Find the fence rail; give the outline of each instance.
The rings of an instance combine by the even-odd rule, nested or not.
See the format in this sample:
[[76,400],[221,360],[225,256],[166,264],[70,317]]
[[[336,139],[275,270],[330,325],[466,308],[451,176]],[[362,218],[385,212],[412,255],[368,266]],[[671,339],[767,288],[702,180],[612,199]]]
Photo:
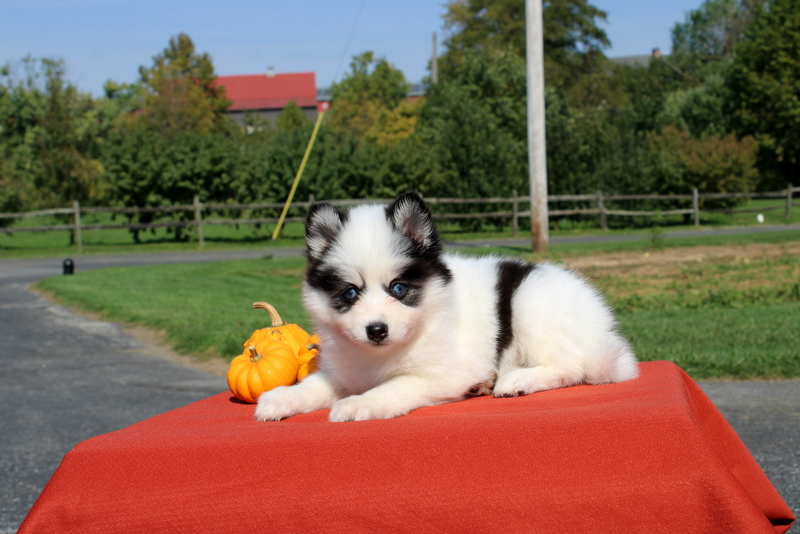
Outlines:
[[[199,246],[204,246],[203,226],[213,225],[262,224],[278,223],[278,217],[233,218],[204,218],[202,213],[215,211],[281,209],[284,203],[225,204],[221,203],[201,203],[196,196],[192,204],[151,207],[81,207],[78,201],[74,201],[72,207],[13,213],[0,213],[0,219],[17,219],[53,215],[72,215],[73,223],[13,228],[4,226],[0,231],[9,234],[22,232],[64,230],[75,232],[75,241],[79,251],[83,249],[81,231],[118,229],[139,230],[170,228],[197,227]],[[576,215],[599,215],[602,229],[608,230],[607,216],[619,217],[671,215],[694,215],[694,225],[699,225],[699,212],[718,213],[737,213],[762,212],[783,209],[785,222],[789,223],[795,194],[800,192],[800,187],[789,186],[781,191],[745,193],[699,193],[695,188],[691,194],[677,195],[636,194],[622,195],[604,194],[599,191],[593,194],[565,195],[548,195],[548,203],[561,202],[593,202],[596,208],[554,209],[549,210],[549,217]],[[473,198],[426,198],[426,203],[433,206],[492,204],[510,205],[511,209],[476,213],[434,213],[434,219],[455,220],[487,218],[506,218],[511,220],[512,230],[516,236],[520,218],[530,218],[530,211],[520,211],[520,204],[530,204],[530,196],[519,196],[515,193],[512,197]],[[108,213],[129,215],[172,212],[194,212],[194,220],[119,224],[86,224],[81,222],[81,215]],[[605,202],[636,200],[661,201],[691,201],[691,208],[660,210],[632,210],[608,209]],[[700,200],[745,199],[767,198],[784,198],[784,203],[754,208],[700,208]],[[392,199],[341,199],[326,201],[335,206],[351,206],[368,203],[388,202]],[[312,196],[308,201],[293,202],[290,208],[307,209],[314,201]],[[288,217],[284,222],[303,222],[305,217]]]

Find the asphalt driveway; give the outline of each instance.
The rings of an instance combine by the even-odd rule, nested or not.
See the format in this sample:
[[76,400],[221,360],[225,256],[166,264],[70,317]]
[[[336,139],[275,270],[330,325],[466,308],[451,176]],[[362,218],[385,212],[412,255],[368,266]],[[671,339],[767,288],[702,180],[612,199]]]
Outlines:
[[[0,260],[0,484],[0,534],[14,532],[67,451],[81,441],[98,434],[114,431],[152,416],[226,390],[225,379],[170,361],[126,333],[118,324],[82,318],[28,290],[27,284],[44,277],[61,274],[61,259]],[[702,388],[730,422],[796,515],[800,514],[800,380],[769,382],[701,382]],[[210,261],[300,253],[297,249],[287,250],[203,253],[148,254],[127,256],[82,256],[76,259],[76,270],[159,263]]]

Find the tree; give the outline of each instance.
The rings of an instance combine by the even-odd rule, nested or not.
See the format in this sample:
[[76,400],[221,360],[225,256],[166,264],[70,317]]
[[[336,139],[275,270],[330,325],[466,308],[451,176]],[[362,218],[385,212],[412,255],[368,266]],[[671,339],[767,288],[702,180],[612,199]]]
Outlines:
[[[173,138],[153,134],[145,129],[129,131],[120,129],[112,134],[103,148],[103,160],[109,185],[108,199],[114,204],[140,207],[191,204],[195,195],[203,202],[213,201],[224,202],[232,200],[236,197],[237,179],[243,167],[250,164],[250,160],[245,158],[246,151],[232,139],[220,134],[201,134],[189,131],[179,133]],[[148,223],[161,219],[174,220],[187,220],[195,216],[190,212],[174,212],[140,213],[126,216],[131,222]],[[185,232],[177,228],[174,233],[177,241],[186,238]],[[134,240],[138,242],[140,230],[131,230]]]
[[276,130],[280,133],[290,132],[308,125],[309,119],[298,105],[295,100],[290,100],[282,111],[281,111],[276,119]]
[[408,85],[402,72],[395,68],[384,58],[375,58],[374,52],[368,51],[353,58],[350,71],[341,82],[334,83],[331,89],[332,95],[332,106],[329,122],[331,130],[341,136],[352,135],[359,139],[372,128],[383,110],[393,110],[406,97]]
[[798,125],[800,114],[800,4],[795,0],[772,0],[757,10],[753,21],[745,31],[745,39],[738,43],[729,79],[729,86],[732,93],[732,113],[737,132],[741,135],[752,135],[760,142],[759,167],[766,175],[765,186],[770,187],[780,187],[789,182],[795,185],[800,184],[800,129]]
[[382,109],[373,125],[364,135],[364,141],[383,147],[395,146],[404,139],[415,134],[424,100],[419,99],[415,100],[403,100],[393,109]]
[[522,190],[527,180],[527,156],[526,73],[524,60],[510,50],[487,49],[477,54],[468,55],[456,78],[448,78],[431,87],[421,115],[419,129],[424,143],[434,148],[437,172],[426,195],[476,198],[500,195],[510,196],[514,189]]
[[628,97],[626,105],[629,116],[626,121],[626,127],[631,127],[637,132],[648,132],[657,130],[664,125],[659,122],[659,118],[669,94],[690,87],[685,77],[661,60],[651,60],[647,67],[639,66],[624,66],[617,70]]
[[196,54],[194,44],[188,35],[181,33],[176,37],[172,37],[167,48],[161,54],[154,56],[152,68],[139,67],[140,83],[143,88],[144,96],[141,113],[136,117],[149,128],[169,137],[175,137],[181,132],[193,132],[201,134],[223,130],[230,127],[229,120],[225,113],[231,102],[225,97],[225,87],[215,83],[216,77],[210,56],[206,52],[201,55]]
[[682,59],[691,58],[701,61],[708,61],[721,59],[732,54],[737,43],[742,39],[745,29],[752,19],[754,11],[762,4],[764,0],[706,0],[699,8],[688,12],[683,23],[676,23],[672,30],[672,55]]
[[731,97],[730,92],[722,75],[709,75],[702,85],[676,90],[665,95],[662,109],[655,117],[655,123],[662,125],[673,124],[690,133],[694,138],[701,139],[710,135],[716,135],[725,136],[732,131],[730,117],[726,108]]
[[[668,125],[660,133],[650,136],[649,140],[660,176],[658,193],[672,193],[685,194],[690,188],[696,188],[701,192],[749,192],[755,190],[758,179],[758,174],[755,166],[758,144],[752,137],[746,136],[739,140],[733,133],[725,136],[711,135],[701,140],[694,138],[687,132],[673,125]],[[720,203],[727,206],[735,205],[738,201],[734,199]]]
[[[597,25],[597,21],[605,21],[607,14],[591,5],[588,0],[544,0],[543,7],[545,74],[548,85],[559,87],[572,85],[584,74],[597,70],[605,61],[601,49],[610,45],[606,33]],[[456,0],[447,3],[447,12],[444,16],[446,28],[453,32],[446,40],[447,52],[441,60],[443,75],[449,75],[463,63],[466,55],[488,48],[503,49],[509,48],[521,57],[526,57],[525,0]]]
[[81,93],[63,79],[63,61],[48,59],[37,60],[28,56],[22,63],[26,73],[24,77],[14,77],[9,67],[2,69],[8,79],[5,86],[0,86],[0,181],[0,203],[7,209],[44,208],[60,206],[72,201],[92,202],[101,198],[104,192],[103,169],[97,157],[99,139],[104,133],[103,113],[89,95]]

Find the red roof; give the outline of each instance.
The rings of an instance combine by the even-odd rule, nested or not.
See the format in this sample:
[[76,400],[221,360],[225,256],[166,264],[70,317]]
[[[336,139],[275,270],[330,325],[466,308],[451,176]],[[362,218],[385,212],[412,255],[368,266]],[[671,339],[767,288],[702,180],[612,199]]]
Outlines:
[[269,76],[265,74],[226,76],[217,76],[216,83],[226,88],[226,97],[234,103],[227,109],[231,111],[238,111],[264,109],[283,109],[290,100],[295,100],[300,107],[315,107],[317,103],[317,92],[314,72],[276,74]]

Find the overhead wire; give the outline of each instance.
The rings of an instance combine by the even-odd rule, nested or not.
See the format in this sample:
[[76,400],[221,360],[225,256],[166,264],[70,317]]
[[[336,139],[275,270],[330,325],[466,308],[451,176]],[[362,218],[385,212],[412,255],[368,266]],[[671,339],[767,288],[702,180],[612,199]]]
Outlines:
[[360,4],[352,27],[349,34],[341,57],[333,78],[332,83],[335,83],[341,70],[344,61],[346,57],[359,20],[365,4],[367,0],[362,0]]

